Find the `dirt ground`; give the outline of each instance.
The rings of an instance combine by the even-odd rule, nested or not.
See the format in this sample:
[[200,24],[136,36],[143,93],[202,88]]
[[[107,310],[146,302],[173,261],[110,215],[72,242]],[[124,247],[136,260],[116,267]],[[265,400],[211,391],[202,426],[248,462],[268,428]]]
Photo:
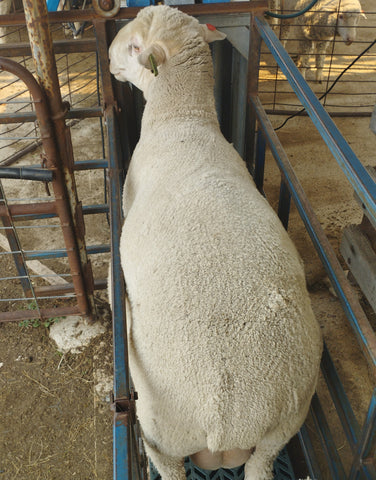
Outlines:
[[[78,353],[62,353],[49,335],[50,326],[21,326],[17,323],[0,324],[0,480],[61,480],[65,479],[90,480],[110,480],[112,476],[112,415],[109,408],[112,371],[112,344],[111,321],[105,291],[96,294],[101,323],[106,330]],[[353,192],[344,175],[307,117],[299,117],[291,120],[278,134],[321,223],[343,266],[347,268],[338,251],[343,228],[348,225],[360,223],[362,214],[353,196]],[[294,206],[292,206],[289,231],[304,261],[312,304],[324,336],[359,422],[363,424],[374,383],[338,299],[330,293],[325,272],[321,264]],[[369,129],[369,117],[335,118],[335,123],[363,164],[376,166],[376,136]],[[97,120],[86,120],[72,129],[75,160],[101,158],[101,145],[93,142],[100,135]],[[103,177],[101,172],[77,175],[79,196],[86,203],[103,203]],[[322,378],[317,390],[326,410],[338,450],[345,460],[345,467],[349,468],[346,442]],[[86,231],[87,243],[91,245],[109,243],[109,228],[104,214],[87,220]],[[265,191],[272,205],[277,206],[279,186],[279,173],[268,153],[265,177]],[[21,240],[26,248],[48,248],[56,245],[56,239],[39,230],[26,233]],[[93,260],[96,278],[105,278],[109,255],[97,255]],[[9,195],[26,196],[31,193],[18,181],[4,182]],[[51,260],[46,264],[60,275],[66,273],[67,267],[63,261]],[[1,282],[1,298],[10,298],[17,287],[9,281],[5,286]],[[10,259],[0,258],[1,272],[13,272],[14,268]],[[372,324],[376,327],[376,318],[359,291],[360,301],[366,309]],[[273,116],[272,120],[276,127],[285,118]],[[37,163],[39,157],[37,152],[26,162]],[[364,1],[364,9],[371,8],[372,0]],[[44,195],[42,185],[39,192],[33,191],[33,196]],[[330,480],[330,474],[324,473],[324,480]],[[92,147],[88,151],[88,138]]]

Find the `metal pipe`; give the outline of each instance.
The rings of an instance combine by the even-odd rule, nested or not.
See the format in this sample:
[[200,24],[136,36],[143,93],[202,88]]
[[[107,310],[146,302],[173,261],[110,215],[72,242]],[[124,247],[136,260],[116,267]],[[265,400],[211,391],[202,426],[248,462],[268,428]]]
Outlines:
[[[68,259],[75,286],[78,304],[82,315],[90,316],[94,310],[90,308],[87,291],[90,291],[84,281],[83,268],[75,239],[74,224],[72,218],[72,212],[69,204],[67,200],[66,183],[58,161],[58,146],[55,142],[55,137],[44,93],[32,74],[21,65],[9,59],[0,58],[0,68],[12,73],[22,80],[28,88],[33,99],[35,109],[37,114],[42,140],[47,161],[47,167],[55,173],[52,185],[54,191],[56,210],[59,216],[60,221],[66,247],[69,252]],[[64,151],[67,145],[62,145]]]
[[27,320],[37,318],[54,318],[62,316],[75,315],[80,315],[81,312],[78,306],[66,306],[64,307],[50,308],[42,309],[41,308],[39,312],[37,311],[27,309],[23,310],[8,312],[0,312],[0,323]]
[[48,14],[45,0],[23,0],[24,8],[32,54],[36,71],[36,75],[47,97],[55,134],[54,150],[46,153],[47,166],[55,171],[56,180],[52,182],[55,195],[57,209],[61,222],[64,238],[68,252],[71,248],[73,254],[68,256],[71,269],[76,274],[74,280],[77,284],[77,300],[83,315],[91,319],[96,316],[96,309],[93,294],[93,276],[90,262],[87,257],[84,233],[84,225],[81,205],[78,200],[75,179],[73,173],[73,155],[70,132],[65,123],[65,118],[67,107],[62,101],[50,30],[48,20]]
[[345,312],[348,318],[361,348],[372,369],[374,375],[376,375],[376,336],[361,306],[357,297],[348,281],[346,276],[328,239],[325,234],[317,217],[312,208],[304,191],[274,130],[266,114],[258,97],[252,97],[252,102],[257,113],[258,120],[264,132],[267,143],[280,169],[284,174],[286,184],[290,191],[302,219],[332,283],[338,295]]
[[0,178],[27,180],[47,182],[51,182],[53,179],[53,172],[49,170],[38,168],[26,167],[2,167],[0,170]]
[[[57,40],[53,41],[53,47],[56,54],[72,53],[95,52],[96,50],[96,43],[94,38],[82,38],[84,39],[64,40]],[[31,48],[29,43],[18,43],[12,44],[6,43],[8,44],[0,44],[0,56],[8,57],[25,56],[31,56]],[[3,16],[0,16],[1,20]],[[2,23],[0,20],[0,26]]]
[[[196,16],[214,14],[254,13],[263,14],[268,8],[268,2],[265,0],[253,0],[249,2],[240,2],[212,3],[188,5],[177,5],[176,8],[190,15]],[[74,22],[93,21],[103,19],[100,15],[96,14],[93,9],[89,9],[68,10],[48,13],[48,21],[51,23],[61,23]],[[22,13],[4,15],[0,16],[0,25],[25,25],[25,15]],[[134,18],[141,9],[137,7],[127,7],[120,9],[118,14],[112,18],[117,20]]]
[[328,114],[315,95],[308,86],[290,57],[283,48],[278,39],[268,24],[265,19],[256,17],[255,21],[258,31],[294,90],[297,96],[306,109],[312,121],[335,158],[347,177],[351,185],[361,200],[363,211],[376,221],[376,185],[366,170],[360,162],[331,119]]

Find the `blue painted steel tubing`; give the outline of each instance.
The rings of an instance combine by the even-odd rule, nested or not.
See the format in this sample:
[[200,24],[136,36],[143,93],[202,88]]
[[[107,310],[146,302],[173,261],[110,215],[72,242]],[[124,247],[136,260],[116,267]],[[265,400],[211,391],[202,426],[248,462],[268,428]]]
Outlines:
[[0,178],[18,179],[27,180],[41,181],[46,182],[51,182],[53,179],[53,171],[41,168],[40,169],[31,167],[0,167]]
[[285,75],[308,114],[339,164],[346,175],[350,183],[361,200],[363,205],[363,209],[371,216],[376,224],[376,186],[372,179],[341,134],[332,120],[326,111],[300,74],[297,68],[287,53],[282,47],[278,39],[264,18],[259,17],[255,17],[255,22],[257,29],[265,43],[273,55],[282,71]]
[[[375,372],[376,362],[376,340],[374,332],[351,289],[336,256],[327,239],[317,218],[308,202],[305,194],[294,172],[275,132],[268,119],[258,97],[251,95],[250,99],[254,107],[272,153],[285,177],[286,183],[293,197],[300,214],[337,293],[359,343],[367,359]],[[376,221],[376,185],[359,161],[307,84],[271,29],[266,21],[262,18],[256,17],[255,22],[258,30],[277,61],[295,92],[305,107],[314,124],[344,171],[350,183],[362,200],[364,207]]]

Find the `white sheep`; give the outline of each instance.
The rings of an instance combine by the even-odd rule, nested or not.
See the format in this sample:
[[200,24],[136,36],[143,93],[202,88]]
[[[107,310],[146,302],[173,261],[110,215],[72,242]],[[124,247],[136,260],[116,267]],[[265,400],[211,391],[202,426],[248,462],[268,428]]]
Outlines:
[[[299,429],[305,419],[318,376],[321,348],[320,330],[312,312],[300,258],[274,211],[257,190],[243,160],[221,134],[214,106],[212,60],[207,42],[224,38],[223,34],[174,8],[152,5],[141,10],[135,19],[120,30],[110,47],[110,70],[118,80],[131,82],[143,91],[146,99],[140,139],[135,149],[127,175],[123,195],[125,218],[120,244],[121,260],[127,288],[128,334],[131,375],[138,394],[137,411],[147,452],[164,480],[185,480],[184,459],[188,455],[199,467],[213,470],[221,467],[232,468],[245,463],[245,480],[272,480],[272,464],[279,451]],[[152,64],[157,65],[158,75],[151,73]]]
[[[316,61],[316,81],[321,83],[323,79],[323,69],[326,55],[328,48],[337,32],[348,46],[356,39],[357,26],[361,17],[367,18],[362,10],[359,0],[319,0],[308,12],[294,19],[283,20],[281,24],[281,32],[280,36],[285,47],[291,30],[293,31],[293,38],[298,40],[298,57],[296,61],[304,78],[309,67],[309,58],[313,49]],[[292,11],[299,11],[306,7],[312,0],[281,0],[283,3],[283,9],[284,13],[292,13]]]

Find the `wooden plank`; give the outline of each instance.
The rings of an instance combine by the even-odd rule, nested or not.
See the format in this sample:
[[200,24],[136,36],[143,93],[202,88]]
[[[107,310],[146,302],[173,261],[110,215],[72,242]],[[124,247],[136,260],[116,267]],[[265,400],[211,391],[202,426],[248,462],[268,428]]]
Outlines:
[[376,312],[376,255],[367,236],[363,233],[359,225],[350,225],[344,229],[340,247],[340,251],[348,266],[371,306]]

